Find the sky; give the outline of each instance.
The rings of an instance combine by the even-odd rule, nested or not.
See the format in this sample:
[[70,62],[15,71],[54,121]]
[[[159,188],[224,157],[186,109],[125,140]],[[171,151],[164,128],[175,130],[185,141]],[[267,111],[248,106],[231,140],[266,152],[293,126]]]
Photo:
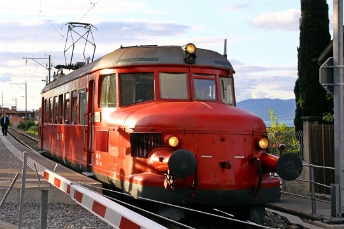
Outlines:
[[[71,35],[67,36],[68,27],[67,23],[72,22],[88,23],[92,24],[90,38],[96,45],[94,60],[122,46],[145,45],[182,45],[193,42],[199,48],[215,50],[223,55],[224,51],[224,40],[227,39],[227,57],[234,67],[235,73],[235,89],[237,102],[254,98],[294,99],[294,87],[297,76],[297,49],[299,41],[300,0],[240,0],[218,0],[214,1],[192,0],[187,1],[177,0],[87,0],[12,0],[0,2],[0,102],[3,107],[9,107],[17,105],[18,110],[25,110],[25,90],[28,110],[36,110],[40,108],[41,92],[48,74],[47,65],[50,54],[52,66],[69,63],[71,55]],[[76,43],[73,62],[82,62],[82,54],[85,43],[82,39]],[[332,33],[333,1],[329,0],[329,10],[330,28]],[[92,57],[93,46],[87,45],[85,55]],[[80,33],[86,32],[82,27]],[[51,74],[57,70],[53,68]],[[77,36],[72,37],[76,40]]]

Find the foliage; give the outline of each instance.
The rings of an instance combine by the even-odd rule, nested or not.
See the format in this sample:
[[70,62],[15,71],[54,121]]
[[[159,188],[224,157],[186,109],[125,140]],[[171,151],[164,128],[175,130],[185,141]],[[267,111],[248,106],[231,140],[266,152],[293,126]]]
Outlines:
[[301,102],[297,100],[300,98],[299,93],[299,82],[298,84],[299,79],[297,79],[295,85],[294,90],[296,106],[294,121],[294,125],[296,130],[302,130],[303,128],[303,122],[301,118],[301,105],[300,107]]
[[269,140],[271,144],[270,147],[270,153],[275,154],[279,154],[278,148],[280,144],[284,144],[286,147],[286,151],[296,153],[300,152],[300,144],[295,132],[295,128],[293,127],[291,128],[286,126],[284,123],[278,124],[278,119],[275,114],[274,110],[269,109],[271,123],[271,127],[267,129]]
[[[334,122],[334,113],[333,111],[331,112],[327,112],[323,113],[323,117],[322,118],[325,122],[333,124]],[[328,100],[333,100],[334,96],[333,94],[326,93],[328,94],[326,96]]]
[[30,127],[27,131],[28,133],[33,134],[37,136],[38,136],[38,128],[39,128],[38,124],[34,124],[36,125]]
[[334,122],[334,114],[329,112],[325,112],[327,113],[323,113],[323,119],[325,122],[332,123]]
[[[35,122],[31,120],[27,120],[27,130],[31,128],[33,126],[38,125],[36,124],[35,123]],[[25,121],[21,121],[17,126],[17,128],[24,130],[25,130]]]
[[294,123],[296,130],[302,130],[301,119],[302,116],[322,116],[324,113],[333,111],[333,101],[326,98],[326,91],[319,82],[319,66],[316,60],[331,41],[331,37],[329,31],[328,6],[326,0],[301,0],[301,8],[300,31],[298,54],[298,80],[296,81],[294,90],[297,108],[296,109]]

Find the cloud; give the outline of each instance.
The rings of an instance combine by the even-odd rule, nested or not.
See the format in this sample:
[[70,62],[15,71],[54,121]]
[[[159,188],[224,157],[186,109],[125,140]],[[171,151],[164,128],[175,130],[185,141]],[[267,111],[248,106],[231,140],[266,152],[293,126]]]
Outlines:
[[223,8],[217,11],[222,12],[231,12],[236,11],[247,8],[250,5],[246,4],[238,4],[234,5],[231,5],[227,7]]
[[[102,55],[109,51],[109,47],[113,47],[110,51],[114,50],[123,44],[123,46],[145,44],[152,44],[152,40],[164,40],[168,37],[176,37],[185,35],[193,28],[187,25],[168,21],[156,21],[129,19],[130,20],[106,21],[100,22],[93,24],[92,33],[97,49]],[[67,47],[72,44],[71,33],[67,34],[68,28],[65,22],[53,22],[45,20],[37,25],[31,24],[24,24],[17,22],[6,23],[2,22],[0,26],[5,33],[0,34],[0,51],[4,52],[10,49],[13,52],[28,52],[35,50],[36,53],[49,54],[53,51],[60,51],[61,54],[65,48],[65,41],[67,40]],[[76,44],[76,48],[83,48],[84,40],[82,39]],[[86,30],[81,27],[73,29],[83,35]],[[73,34],[75,41],[79,38],[77,35]],[[82,54],[83,50],[75,50],[78,51]],[[92,42],[92,36],[88,37]],[[20,36],[17,34],[20,30]]]
[[268,30],[276,30],[278,29],[290,31],[295,31],[299,30],[299,19],[301,15],[301,14],[300,10],[296,9],[291,9],[281,12],[268,12],[260,15],[250,21],[250,25],[256,28],[260,28]]
[[295,97],[293,92],[295,84],[297,77],[297,66],[262,66],[248,65],[241,62],[237,60],[231,60],[231,62],[234,66],[236,73],[234,76],[235,82],[235,89],[237,98],[237,102],[248,99],[255,98],[273,98],[290,99]]
[[0,12],[3,16],[16,14],[19,16],[16,20],[20,21],[20,17],[24,14],[26,16],[31,16],[35,18],[39,16],[43,18],[69,18],[74,19],[70,21],[78,21],[83,15],[91,16],[108,15],[108,14],[115,15],[113,14],[140,12],[161,13],[161,11],[156,11],[150,8],[147,4],[139,2],[132,2],[117,0],[107,0],[97,1],[98,3],[93,5],[91,1],[82,1],[78,0],[72,1],[68,0],[50,1],[46,1],[34,2],[19,0],[12,0],[10,4],[2,4],[1,7]]
[[252,91],[251,92],[251,98],[255,99],[262,98],[269,98],[269,95],[266,93],[258,90],[254,90]]
[[120,37],[118,38],[127,37],[136,37],[140,36],[139,38],[143,36],[176,36],[180,35],[185,34],[192,28],[185,24],[179,24],[174,22],[164,21],[155,21],[143,20],[131,19],[126,21],[109,21],[100,23],[95,25],[98,31],[107,31],[107,36],[103,39],[111,39],[114,37]]
[[[256,44],[264,41],[266,35],[271,43],[272,37],[276,42],[281,42],[278,35],[266,33],[252,35],[251,29],[244,25],[239,24],[238,20],[245,22],[247,17],[255,12],[249,3],[228,4],[220,10],[214,11],[216,15],[211,13],[205,4],[199,4],[199,14],[209,16],[198,19],[189,14],[191,20],[186,20],[187,8],[176,0],[169,0],[162,4],[120,0],[83,1],[79,0],[73,1],[68,0],[35,2],[31,1],[14,0],[9,4],[3,4],[0,10],[0,29],[6,32],[0,33],[0,87],[7,90],[9,83],[14,83],[28,81],[39,81],[47,76],[47,69],[41,66],[48,64],[46,59],[38,60],[39,64],[32,60],[22,60],[23,57],[41,58],[51,55],[53,65],[64,64],[64,50],[68,26],[63,26],[70,21],[92,22],[96,29],[92,30],[96,46],[95,60],[96,59],[122,46],[143,45],[183,45],[190,42],[195,43],[198,48],[204,48],[223,53],[224,39],[227,39],[228,56],[237,56],[238,60],[231,60],[235,70],[236,93],[239,100],[255,97],[275,97],[287,90],[293,91],[296,75],[296,66],[285,66],[283,60],[279,61],[281,65],[276,61],[265,61],[264,63],[276,63],[276,66],[260,65],[256,60],[267,58],[264,53],[269,47],[260,52]],[[288,30],[288,26],[292,24],[294,31],[298,29],[299,10],[289,10],[283,12],[265,13],[252,20],[250,25],[268,30],[281,29]],[[36,108],[40,106],[39,93],[43,87],[41,82],[34,83],[30,82],[28,86],[28,92],[36,95],[37,99],[29,99],[29,108]],[[84,42],[82,40],[76,44],[73,63],[80,60]],[[12,97],[24,94],[23,90],[13,86],[5,96]],[[239,13],[243,18],[228,20],[223,17],[236,17],[235,11]],[[236,49],[252,58],[248,58],[235,54]],[[218,23],[208,23],[207,18],[211,18]],[[241,60],[253,59],[249,65]],[[246,32],[241,33],[241,29],[249,32],[249,36],[245,37]],[[254,44],[257,51],[252,50],[250,44]],[[276,56],[281,52],[275,49],[271,53],[277,52]],[[71,53],[67,52],[67,63]],[[227,32],[235,29],[235,34]],[[89,50],[85,56],[90,56]],[[235,25],[241,27],[236,29]]]

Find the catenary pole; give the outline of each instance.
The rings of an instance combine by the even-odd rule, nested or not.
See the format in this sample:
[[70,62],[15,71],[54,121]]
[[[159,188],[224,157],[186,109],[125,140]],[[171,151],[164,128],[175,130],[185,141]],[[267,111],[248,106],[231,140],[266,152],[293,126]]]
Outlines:
[[343,79],[343,0],[334,0],[333,3],[333,60],[334,70],[333,68],[334,76],[333,74],[334,80],[334,140],[335,162],[335,182],[338,186],[338,191],[337,195],[338,199],[335,204],[337,205],[337,212],[335,217],[341,218],[344,211],[344,201],[342,200],[344,197],[344,121],[343,117],[344,105],[343,99],[344,94],[343,85],[344,80]]
[[[50,83],[51,79],[51,55],[48,55],[48,58],[36,58],[22,57],[22,59],[30,59],[34,61],[40,65],[48,70],[48,75],[46,81],[46,83]],[[44,66],[40,63],[36,61],[38,59],[48,59],[48,63],[47,67]]]

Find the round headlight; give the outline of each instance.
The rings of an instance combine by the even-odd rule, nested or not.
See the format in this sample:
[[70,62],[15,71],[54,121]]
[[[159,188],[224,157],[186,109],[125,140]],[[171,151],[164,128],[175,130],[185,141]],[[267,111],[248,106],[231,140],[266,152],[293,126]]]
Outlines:
[[261,149],[266,149],[267,147],[268,149],[269,143],[268,139],[264,138],[262,139],[260,139],[258,143],[258,144]]
[[175,148],[173,147],[177,147],[179,143],[179,139],[177,137],[173,136],[172,136],[168,138],[168,144],[169,146]]
[[196,50],[196,46],[194,44],[190,43],[188,43],[185,48],[185,50],[189,53],[194,53]]

